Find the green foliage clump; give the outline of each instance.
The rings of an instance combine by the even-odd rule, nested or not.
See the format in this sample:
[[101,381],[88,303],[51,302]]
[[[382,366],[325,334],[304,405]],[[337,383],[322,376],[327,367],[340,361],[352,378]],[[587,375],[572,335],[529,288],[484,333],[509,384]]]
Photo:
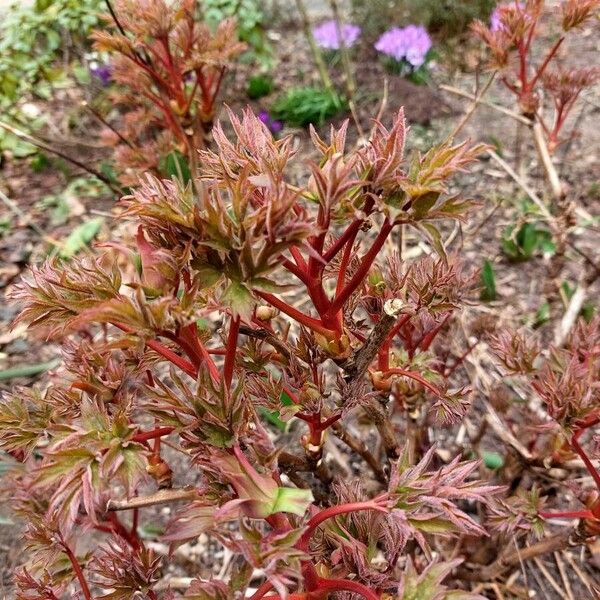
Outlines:
[[215,29],[221,21],[229,17],[235,17],[237,25],[239,39],[249,45],[250,49],[248,54],[250,58],[255,60],[266,67],[272,66],[273,58],[273,50],[266,38],[265,31],[266,16],[262,7],[263,3],[258,0],[203,0],[203,14],[205,22]]
[[[99,23],[98,15],[103,0],[37,0],[32,5],[17,1],[9,7],[0,22],[0,111],[5,119],[9,117],[18,121],[26,121],[28,129],[33,130],[40,127],[45,121],[44,115],[24,115],[20,113],[19,102],[32,96],[48,100],[56,86],[65,85],[68,78],[68,58],[79,52],[72,53],[74,49],[84,49],[88,33]],[[32,146],[4,130],[0,130],[0,150],[10,150],[14,156],[29,156],[36,151]],[[78,69],[74,66],[72,74]]]
[[33,93],[42,97],[48,97],[52,89],[52,85],[64,77],[64,69],[59,59],[66,57],[66,49],[84,44],[90,30],[98,24],[98,13],[102,4],[101,0],[36,0],[32,6],[19,2],[12,5],[4,17],[0,29],[0,107],[13,103],[27,93]]
[[539,251],[549,254],[554,254],[555,248],[551,233],[547,230],[532,223],[527,222],[518,227],[514,224],[507,227],[503,234],[501,244],[502,250],[511,262],[520,262],[532,259]]
[[272,78],[267,75],[257,74],[248,79],[247,94],[250,99],[258,99],[268,95],[273,91],[274,86]]
[[274,118],[281,120],[292,126],[305,127],[310,124],[321,125],[328,119],[346,110],[348,101],[334,90],[330,90],[317,87],[297,87],[289,90],[275,102],[270,112]]

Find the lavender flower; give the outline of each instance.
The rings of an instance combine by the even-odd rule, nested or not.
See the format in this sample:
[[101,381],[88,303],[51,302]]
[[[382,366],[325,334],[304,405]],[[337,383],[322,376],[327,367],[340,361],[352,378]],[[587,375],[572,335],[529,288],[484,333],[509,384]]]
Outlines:
[[90,67],[90,71],[91,75],[99,80],[103,86],[107,86],[110,83],[112,74],[112,70],[110,65],[106,63],[92,63]]
[[426,56],[432,45],[431,39],[424,27],[415,25],[409,25],[403,28],[395,27],[383,33],[375,45],[376,50],[388,57],[398,62],[404,61],[408,63],[416,69],[422,66],[426,60]]
[[[313,35],[318,46],[327,50],[339,50],[341,45],[340,38],[338,34],[338,27],[335,20],[328,20],[313,29]],[[361,30],[359,26],[351,24],[340,24],[341,37],[344,43],[345,47],[349,48],[354,45],[360,36]]]
[[258,117],[260,121],[266,125],[273,135],[277,135],[282,131],[283,127],[283,123],[278,120],[272,119],[268,112],[263,110],[259,112]]

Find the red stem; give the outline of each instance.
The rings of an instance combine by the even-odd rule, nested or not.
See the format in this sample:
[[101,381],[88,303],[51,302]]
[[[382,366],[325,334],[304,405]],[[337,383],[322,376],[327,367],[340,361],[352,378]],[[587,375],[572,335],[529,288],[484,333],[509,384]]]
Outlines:
[[529,88],[527,80],[526,50],[522,39],[518,45],[518,49],[520,64],[520,72],[519,76],[521,83],[521,95],[528,93],[530,88]]
[[329,315],[333,316],[340,310],[348,299],[361,284],[366,276],[375,259],[379,253],[389,234],[393,230],[394,223],[390,221],[386,221],[383,225],[373,244],[362,260],[360,265],[348,283],[339,294],[337,294],[331,305]]
[[545,519],[558,518],[574,518],[589,519],[593,519],[594,517],[593,513],[589,510],[581,510],[577,511],[559,511],[555,512],[549,511],[538,511],[538,515]]
[[361,595],[368,600],[379,600],[379,595],[363,584],[357,581],[344,579],[330,579],[318,578],[318,589],[334,591],[350,591]]
[[533,89],[533,88],[545,71],[548,65],[558,50],[560,46],[564,40],[564,36],[557,41],[548,53],[540,67],[538,69],[535,75],[531,81],[529,85],[529,89]]
[[[301,592],[297,594],[287,594],[287,600],[308,600],[309,596],[306,592]],[[279,594],[272,594],[269,596],[264,596],[264,600],[284,600]]]
[[290,252],[296,263],[298,267],[306,271],[307,267],[306,260],[305,262],[304,258],[297,247],[291,247]]
[[224,380],[226,389],[230,389],[232,381],[236,354],[238,337],[240,325],[240,315],[233,316],[232,314],[230,322],[224,366]]
[[208,354],[212,355],[225,356],[227,352],[228,351],[224,348],[214,348],[210,349],[207,349]]
[[82,590],[84,596],[86,600],[92,600],[92,596],[88,585],[86,580],[82,569],[77,559],[70,548],[65,541],[61,538],[61,544],[65,553],[69,559]]
[[302,569],[302,573],[304,586],[308,592],[315,592],[318,588],[318,581],[319,577],[316,571],[314,564],[310,561],[303,561],[301,569]]
[[248,600],[260,600],[267,593],[273,588],[273,584],[267,580],[259,586],[254,594],[252,594]]
[[161,427],[151,431],[139,433],[133,436],[132,441],[141,443],[149,440],[156,439],[168,435],[176,429],[173,427]]
[[320,524],[329,519],[342,514],[366,510],[372,510],[387,513],[388,509],[380,504],[381,500],[386,499],[386,494],[375,499],[361,502],[347,503],[326,508],[322,510],[310,519],[302,536],[296,545],[297,549],[307,550],[310,539]]
[[[324,245],[329,224],[329,214],[326,215],[322,205],[319,206],[317,221],[317,228],[322,231],[316,236],[310,239],[310,244],[318,255],[322,255]],[[308,272],[311,278],[316,278],[322,269],[322,263],[319,262],[315,256],[311,255],[308,262]]]
[[380,348],[378,352],[378,370],[384,372],[388,371],[390,367],[389,364],[391,346],[394,339],[402,327],[410,320],[411,316],[410,314],[406,314],[396,322],[390,331],[385,341]]
[[304,268],[288,259],[281,259],[281,264],[289,271],[293,274],[301,281],[307,285],[311,282],[310,278],[308,274]]
[[195,353],[205,361],[209,372],[212,378],[216,383],[220,382],[220,373],[210,354],[200,340],[199,337],[196,323],[191,323],[182,329],[179,335],[179,337],[191,345]]
[[457,358],[455,362],[452,366],[447,368],[443,375],[447,378],[463,363],[466,358],[480,342],[478,339],[476,342],[470,345],[467,349],[461,356]]
[[397,321],[397,322],[392,328],[388,335],[386,343],[392,344],[391,343],[395,337],[406,323],[411,319],[411,314],[407,314]]
[[277,308],[282,312],[286,314],[299,323],[306,326],[314,331],[326,336],[333,336],[335,332],[325,326],[321,320],[315,319],[296,309],[272,294],[259,291],[254,291],[257,295]]
[[380,348],[378,352],[378,361],[377,359],[378,370],[382,372],[389,370],[390,366],[389,367],[390,351],[390,344],[385,342]]
[[349,238],[346,244],[340,265],[337,282],[336,289],[336,296],[340,293],[344,287],[346,274],[355,240],[358,233],[358,229],[353,232],[353,234]]
[[355,219],[348,227],[340,237],[324,252],[323,256],[324,262],[329,263],[334,258],[345,245],[348,240],[353,236],[356,236],[364,221],[361,219]]
[[584,463],[588,471],[592,477],[599,491],[600,491],[600,474],[580,444],[578,439],[585,429],[579,429],[573,436],[570,443],[573,449],[580,457]]
[[112,512],[108,512],[107,518],[114,533],[124,539],[131,547],[136,552],[140,550],[142,544],[136,530],[129,531],[118,518],[116,514]]
[[197,372],[202,362],[202,355],[197,350],[194,344],[190,343],[186,338],[188,336],[181,335],[182,329],[178,334],[167,331],[161,331],[157,334],[165,337],[178,345],[183,350],[190,360]]
[[443,396],[442,392],[435,386],[425,379],[417,372],[405,370],[401,368],[393,368],[388,370],[385,374],[386,378],[392,375],[401,375],[412,379],[420,383],[429,390],[433,393],[438,396]]
[[330,302],[326,296],[319,280],[311,278],[307,271],[293,262],[287,259],[282,259],[282,265],[297,277],[306,287],[308,293],[316,309],[320,315],[326,312],[329,308]]
[[419,339],[415,345],[415,349],[420,347],[422,351],[427,351],[434,340],[451,316],[452,313],[447,313],[441,323],[440,323],[431,330],[426,332]]
[[130,533],[131,536],[136,538],[138,537],[137,528],[138,530],[139,514],[139,509],[134,507],[133,512],[132,519],[132,523]]
[[217,82],[212,93],[212,97],[210,103],[210,107],[211,113],[214,109],[214,105],[219,93],[224,77],[226,71],[226,67],[221,67],[218,77]]
[[[180,368],[189,375],[195,378],[197,377],[197,371],[193,364],[166,347],[156,340],[144,340],[147,346]],[[135,333],[133,329],[125,325],[117,323],[111,323],[116,327],[127,333],[131,334]]]
[[191,363],[157,341],[155,340],[146,340],[145,342],[148,347],[154,350],[172,363],[180,368],[189,375],[195,378],[197,375],[197,371]]

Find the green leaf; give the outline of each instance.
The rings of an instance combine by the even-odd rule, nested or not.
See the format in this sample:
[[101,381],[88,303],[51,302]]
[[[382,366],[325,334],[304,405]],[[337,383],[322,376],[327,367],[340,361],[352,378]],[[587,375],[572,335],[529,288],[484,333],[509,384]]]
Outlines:
[[187,159],[181,152],[174,150],[161,160],[159,168],[164,175],[171,179],[177,179],[185,185],[191,180],[191,171]]
[[294,403],[291,398],[286,392],[282,392],[280,398],[280,402],[281,402],[283,406],[289,407],[290,406],[294,406]]
[[59,253],[59,256],[64,259],[68,259],[72,257],[88,245],[96,236],[99,232],[104,221],[103,217],[98,217],[84,222],[75,228],[67,238],[64,243],[62,248]]
[[330,118],[345,110],[347,106],[347,101],[335,91],[312,87],[291,88],[273,104],[271,111],[273,117],[293,126],[305,127],[311,124],[320,125]]
[[564,281],[561,285],[561,289],[567,301],[571,300],[572,297],[575,291],[575,289],[570,285],[568,281]]
[[430,209],[434,206],[440,195],[440,193],[436,191],[432,191],[421,195],[413,199],[411,207],[412,211],[417,219],[420,219],[426,216]]
[[540,248],[546,257],[551,257],[555,255],[556,251],[556,245],[552,239],[543,238],[540,243]]
[[435,534],[443,534],[457,531],[456,530],[456,526],[450,521],[446,519],[435,517],[426,520],[412,519],[408,518],[408,520],[412,527],[426,533]]
[[488,451],[484,451],[480,454],[485,465],[489,469],[494,470],[498,470],[504,466],[504,457],[500,454],[496,452]]
[[40,172],[44,170],[49,166],[50,162],[46,154],[41,152],[37,152],[32,158],[30,162],[30,166],[34,172]]
[[253,306],[254,306],[254,299],[250,291],[242,283],[235,281],[231,281],[224,293],[221,299],[223,303],[227,305],[232,310],[235,315],[239,315],[245,318],[250,318]]
[[193,264],[194,268],[199,279],[200,285],[203,289],[214,285],[221,279],[223,275],[222,271],[210,265],[206,264]]
[[264,407],[260,406],[258,408],[259,415],[266,421],[277,428],[280,431],[285,433],[287,426],[285,422],[281,420],[279,412],[274,410],[270,410]]
[[248,81],[247,94],[250,99],[257,99],[269,95],[273,90],[273,81],[271,77],[266,75],[256,75],[251,77]]
[[13,379],[21,377],[31,377],[43,373],[56,367],[60,364],[60,359],[53,359],[53,360],[46,362],[29,365],[24,365],[8,369],[0,372],[0,381]]
[[538,227],[532,223],[526,222],[520,226],[515,234],[515,224],[506,228],[503,234],[501,244],[502,250],[509,259],[516,262],[530,260],[540,249],[545,255],[552,256],[556,251],[556,247],[549,231]]
[[548,302],[544,302],[537,311],[535,315],[533,324],[533,328],[538,328],[550,320],[550,305]]
[[438,255],[445,260],[447,259],[447,255],[444,247],[440,232],[436,226],[431,223],[423,222],[424,223],[419,223],[419,227],[423,229],[432,243]]
[[588,302],[583,305],[580,313],[582,318],[588,323],[592,321],[596,313],[597,309],[596,305],[592,302]]
[[482,290],[479,298],[484,301],[492,301],[497,299],[497,293],[495,279],[492,263],[488,260],[486,260],[481,271],[481,280]]
[[283,512],[295,514],[302,517],[305,514],[308,507],[314,500],[311,491],[306,489],[279,487],[277,490],[277,495],[272,509],[272,513]]

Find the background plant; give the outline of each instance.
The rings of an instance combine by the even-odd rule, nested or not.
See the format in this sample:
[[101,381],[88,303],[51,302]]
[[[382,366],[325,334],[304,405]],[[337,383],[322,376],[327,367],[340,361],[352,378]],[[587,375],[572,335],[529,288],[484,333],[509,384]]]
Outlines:
[[388,70],[399,75],[406,76],[418,83],[423,83],[427,78],[427,64],[431,58],[432,40],[424,27],[411,24],[401,28],[395,27],[384,32],[375,43],[375,48],[383,58]]
[[[102,0],[37,0],[31,4],[16,2],[4,10],[0,31],[0,107],[4,119],[10,118],[13,122],[25,124],[28,130],[35,129],[36,125],[30,114],[24,114],[20,109],[24,103],[32,98],[49,99],[52,90],[67,84],[69,78],[81,75],[83,71],[81,63],[85,53],[87,35],[98,23],[98,13]],[[0,148],[7,149],[18,155],[32,153],[32,147],[22,143],[3,128],[0,132]],[[44,116],[38,114],[37,127],[43,124]]]
[[[507,374],[523,378],[535,392],[547,411],[542,420],[538,416],[524,414],[523,419],[533,419],[534,426],[527,432],[524,426],[518,434],[530,453],[526,460],[531,464],[536,463],[544,454],[546,466],[563,464],[573,455],[578,456],[590,476],[590,486],[579,486],[570,481],[570,491],[574,492],[580,506],[569,506],[562,510],[548,510],[547,505],[553,501],[543,497],[536,490],[529,499],[530,505],[528,517],[515,528],[515,516],[520,512],[516,504],[502,506],[495,515],[499,527],[512,532],[520,530],[520,536],[533,533],[539,537],[547,522],[553,519],[579,519],[577,527],[554,535],[553,542],[574,543],[598,534],[600,474],[591,459],[595,454],[594,438],[591,433],[598,423],[598,389],[595,383],[598,377],[598,343],[600,328],[600,320],[596,319],[587,324],[581,320],[568,337],[563,347],[551,345],[547,356],[543,356],[539,342],[529,331],[501,332],[493,341],[493,348],[502,363]],[[501,556],[485,572],[492,577],[503,569]],[[553,450],[548,456],[548,448]]]
[[311,124],[322,125],[325,121],[341,112],[347,108],[347,100],[333,90],[324,89],[319,87],[299,87],[292,88],[276,99],[271,108],[271,112],[274,117],[292,126],[305,127]]
[[217,100],[229,61],[241,53],[245,46],[236,39],[236,26],[234,20],[221,21],[214,32],[198,16],[198,6],[195,0],[183,0],[170,4],[162,0],[142,3],[118,0],[105,20],[113,25],[113,32],[98,30],[92,36],[97,50],[109,53],[112,79],[119,87],[110,93],[113,104],[125,110],[120,123],[106,131],[106,141],[115,146],[115,165],[123,182],[130,184],[135,182],[139,174],[148,170],[158,172],[160,161],[172,152],[178,152],[188,160],[192,174],[197,171],[196,149],[205,147],[208,142],[217,106]]
[[[558,60],[558,53],[567,33],[578,28],[589,19],[600,4],[594,0],[587,1],[573,0],[561,4],[556,16],[562,31],[556,40],[544,50],[539,60],[533,59],[533,48],[539,37],[539,23],[544,6],[543,0],[530,0],[524,3],[501,4],[496,8],[488,26],[480,21],[473,24],[473,31],[488,46],[490,53],[490,66],[500,71],[501,81],[515,96],[521,113],[530,120],[536,137],[537,145],[555,192],[560,196],[560,184],[552,180],[557,177],[545,152],[552,153],[563,140],[561,134],[566,120],[582,91],[593,84],[600,75],[596,68],[564,68]],[[543,89],[553,104],[553,116],[548,121],[541,102]],[[545,135],[545,145],[541,139]]]
[[[541,56],[537,59],[534,49],[541,41],[539,24],[545,7],[543,0],[532,0],[522,3],[499,4],[492,15],[488,26],[479,20],[471,28],[490,50],[489,66],[494,69],[486,90],[497,73],[502,83],[515,97],[520,115],[506,110],[518,123],[519,133],[524,123],[530,131],[552,195],[552,201],[547,203],[528,188],[527,193],[541,211],[551,232],[552,240],[543,242],[545,246],[552,244],[553,252],[548,271],[548,280],[558,281],[565,265],[567,248],[572,248],[581,255],[574,238],[578,223],[576,204],[568,198],[568,190],[555,165],[553,155],[559,146],[573,139],[576,133],[577,122],[567,136],[564,132],[567,120],[582,92],[594,84],[600,74],[597,68],[565,68],[560,52],[567,35],[576,31],[593,17],[600,4],[595,0],[571,0],[561,3],[553,15],[560,33],[541,50]],[[585,267],[586,272],[567,312],[571,316],[556,330],[555,341],[563,341],[575,315],[579,314],[589,285],[596,280],[600,272],[595,262],[587,257]],[[521,232],[528,235],[530,245],[534,237],[530,226]],[[521,143],[517,149],[517,156],[521,156]],[[523,184],[517,174],[516,179]]]
[[273,49],[267,38],[266,31],[266,23],[268,16],[264,9],[264,4],[256,0],[203,0],[202,5],[203,16],[205,20],[214,31],[220,23],[228,18],[235,18],[239,39],[249,46],[248,58],[257,62],[263,70],[270,70],[274,65],[274,54]]

